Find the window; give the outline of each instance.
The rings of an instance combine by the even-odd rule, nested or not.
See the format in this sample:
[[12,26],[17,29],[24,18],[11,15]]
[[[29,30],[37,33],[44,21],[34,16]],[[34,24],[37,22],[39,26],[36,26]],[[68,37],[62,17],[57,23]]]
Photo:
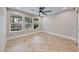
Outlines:
[[11,24],[11,31],[17,31],[22,30],[22,17],[18,16],[11,16],[10,20]]
[[39,19],[38,18],[34,18],[34,29],[37,29],[39,26]]
[[26,29],[32,29],[32,19],[28,17],[25,17],[25,25]]

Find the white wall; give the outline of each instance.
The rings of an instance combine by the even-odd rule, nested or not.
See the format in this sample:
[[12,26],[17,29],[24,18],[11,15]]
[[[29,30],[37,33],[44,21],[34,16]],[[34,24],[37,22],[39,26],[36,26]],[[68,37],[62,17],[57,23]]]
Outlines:
[[2,7],[0,7],[0,51],[3,51],[5,43],[6,43],[6,8]]
[[70,37],[75,38],[76,38],[76,32],[77,28],[76,21],[76,14],[75,10],[68,10],[70,11],[65,11],[58,14],[53,15],[49,16],[43,17],[43,30],[49,32],[58,34]]
[[79,8],[78,10],[78,49],[79,47]]

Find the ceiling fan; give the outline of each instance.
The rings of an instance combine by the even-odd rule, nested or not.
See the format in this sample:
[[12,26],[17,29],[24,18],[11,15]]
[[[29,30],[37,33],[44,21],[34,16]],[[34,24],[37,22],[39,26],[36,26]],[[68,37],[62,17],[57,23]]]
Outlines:
[[50,10],[45,10],[45,7],[39,7],[39,11],[38,12],[40,17],[42,15],[40,14],[48,15],[45,13],[49,12],[53,12]]

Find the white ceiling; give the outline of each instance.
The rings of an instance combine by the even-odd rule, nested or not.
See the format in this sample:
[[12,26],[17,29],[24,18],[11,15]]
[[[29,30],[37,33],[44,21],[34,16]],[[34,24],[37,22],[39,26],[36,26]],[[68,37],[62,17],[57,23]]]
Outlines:
[[[15,9],[26,12],[33,14],[38,16],[39,15],[38,11],[39,13],[39,7],[8,7],[14,9]],[[68,7],[70,8],[66,7],[45,7],[45,9],[43,10],[47,11],[51,10],[53,12],[48,12],[45,14],[50,15],[55,14],[61,12],[65,10],[71,9],[73,8]],[[46,16],[42,14],[41,14],[41,16]]]

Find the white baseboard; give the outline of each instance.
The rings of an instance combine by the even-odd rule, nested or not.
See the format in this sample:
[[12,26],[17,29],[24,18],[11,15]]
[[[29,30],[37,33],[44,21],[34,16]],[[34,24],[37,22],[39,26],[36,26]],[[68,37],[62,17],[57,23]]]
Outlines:
[[71,37],[59,34],[49,32],[45,31],[38,31],[30,33],[26,34],[22,34],[17,36],[7,38],[7,40],[14,39],[20,37],[27,36],[33,34],[40,33],[38,32],[43,32],[53,35],[58,36],[63,38],[70,39],[76,41],[76,38]]
[[16,38],[26,36],[34,34],[35,34],[43,31],[37,31],[35,32],[30,33],[26,34],[22,34],[17,36],[12,37],[8,37],[7,40],[15,39]]
[[49,32],[45,31],[45,33],[46,33],[57,36],[64,38],[69,39],[76,41],[76,38],[63,35],[54,33]]

